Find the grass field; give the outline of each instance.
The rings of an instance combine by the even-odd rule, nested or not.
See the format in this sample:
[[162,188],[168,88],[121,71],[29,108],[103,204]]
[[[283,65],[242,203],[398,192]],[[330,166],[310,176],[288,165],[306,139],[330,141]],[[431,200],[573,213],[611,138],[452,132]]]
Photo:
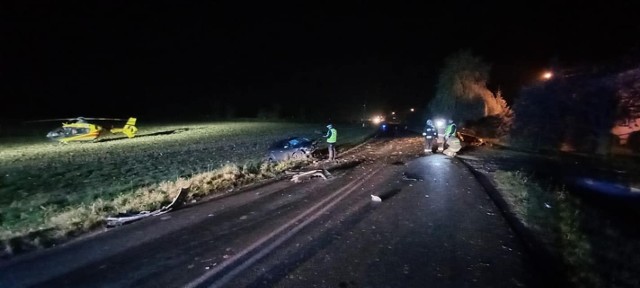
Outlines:
[[[5,244],[5,250],[16,249],[10,240],[40,231],[54,231],[46,237],[33,236],[34,246],[43,245],[44,238],[58,237],[94,228],[105,214],[150,209],[168,201],[184,181],[198,182],[199,187],[192,187],[193,193],[204,195],[224,186],[214,181],[226,181],[227,185],[235,185],[229,182],[246,183],[272,176],[287,167],[263,163],[267,148],[274,141],[292,136],[320,137],[315,131],[324,132],[324,124],[300,124],[273,122],[218,122],[214,123],[194,123],[155,125],[139,124],[139,135],[132,139],[115,136],[106,137],[95,143],[80,143],[62,144],[32,137],[0,138],[0,228],[0,238]],[[373,133],[372,129],[356,126],[337,125],[340,145],[352,145],[360,142]]]

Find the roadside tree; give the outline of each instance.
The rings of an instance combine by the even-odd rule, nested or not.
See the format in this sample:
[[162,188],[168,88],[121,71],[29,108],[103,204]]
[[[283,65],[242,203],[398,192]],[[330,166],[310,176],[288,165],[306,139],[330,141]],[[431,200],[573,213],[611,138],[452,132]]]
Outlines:
[[496,130],[500,129],[505,130],[510,126],[510,122],[503,123],[503,121],[510,121],[511,111],[501,95],[494,95],[487,87],[491,66],[479,57],[475,55],[469,50],[462,50],[448,57],[439,75],[435,96],[429,104],[428,111],[434,117],[444,117],[453,119],[458,122],[476,126],[482,123],[491,123],[491,127],[478,127],[479,129],[488,131],[481,133],[494,135],[501,134]]

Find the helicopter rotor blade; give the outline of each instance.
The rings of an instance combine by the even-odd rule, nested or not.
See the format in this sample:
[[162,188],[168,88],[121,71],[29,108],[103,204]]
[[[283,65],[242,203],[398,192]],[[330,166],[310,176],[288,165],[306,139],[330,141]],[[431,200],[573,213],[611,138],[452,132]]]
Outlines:
[[62,118],[46,119],[38,120],[24,121],[27,123],[31,123],[46,122],[63,121],[71,121],[79,119],[77,117],[75,118]]
[[94,120],[111,121],[124,121],[128,119],[114,118],[99,118],[83,117],[79,117],[75,119],[79,119],[81,118],[85,120]]
[[102,121],[125,121],[128,119],[116,118],[106,118],[86,117],[74,117],[72,118],[58,118],[48,119],[36,120],[26,121],[26,123],[50,122],[59,121],[89,121],[93,120]]

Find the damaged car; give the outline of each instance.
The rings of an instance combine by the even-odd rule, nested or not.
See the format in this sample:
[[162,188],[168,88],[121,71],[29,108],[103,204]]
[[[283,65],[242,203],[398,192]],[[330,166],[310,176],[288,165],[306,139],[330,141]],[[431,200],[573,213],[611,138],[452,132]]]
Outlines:
[[270,161],[276,161],[274,162],[289,160],[301,160],[308,159],[313,157],[313,153],[318,149],[317,140],[313,140],[305,137],[292,137],[274,142],[268,149],[267,158]]

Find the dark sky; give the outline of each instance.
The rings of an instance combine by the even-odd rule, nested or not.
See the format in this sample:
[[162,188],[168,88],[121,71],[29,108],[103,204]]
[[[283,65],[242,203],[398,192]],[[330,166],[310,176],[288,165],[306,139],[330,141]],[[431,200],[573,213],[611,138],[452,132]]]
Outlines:
[[290,2],[264,1],[83,1],[88,3],[61,4],[56,1],[37,2],[18,1],[1,3],[0,76],[1,118],[92,117],[126,117],[131,115],[156,118],[220,114],[233,109],[238,116],[254,116],[260,107],[280,106],[284,115],[324,116],[344,111],[360,112],[365,101],[370,110],[385,109],[423,108],[434,94],[437,75],[445,57],[461,49],[470,49],[493,66],[489,87],[494,90],[500,87],[509,100],[516,96],[517,87],[530,81],[555,58],[562,65],[595,62],[617,57],[638,47],[640,26],[633,1],[601,1],[598,5],[581,2],[560,4],[556,3],[513,1],[494,3],[483,1],[442,1],[438,3],[389,1],[385,4],[368,1],[300,1]]

